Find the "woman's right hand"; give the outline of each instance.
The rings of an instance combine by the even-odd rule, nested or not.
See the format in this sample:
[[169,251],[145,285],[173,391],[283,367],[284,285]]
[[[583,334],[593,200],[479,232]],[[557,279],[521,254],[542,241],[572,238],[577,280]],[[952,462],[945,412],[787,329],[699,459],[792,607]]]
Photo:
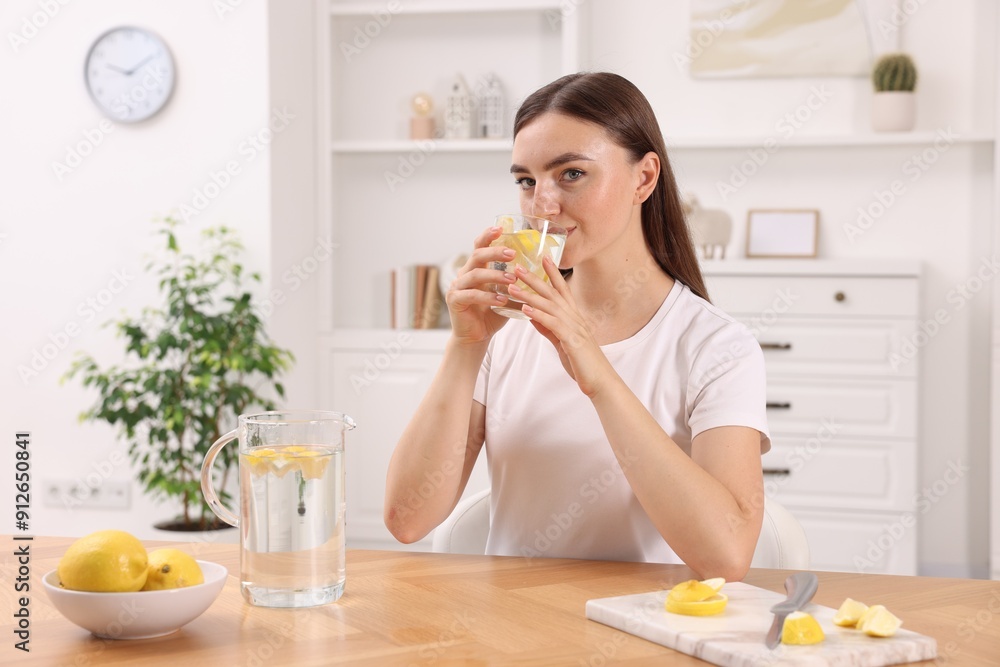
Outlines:
[[501,246],[489,246],[492,242],[501,236],[501,227],[489,227],[474,241],[474,249],[469,258],[449,287],[446,297],[446,302],[449,310],[453,337],[459,342],[469,344],[488,342],[497,331],[507,322],[508,318],[491,310],[490,306],[502,306],[507,304],[507,296],[494,293],[492,285],[498,283],[512,284],[517,280],[512,273],[487,268],[490,262],[510,262],[516,254],[514,250]]

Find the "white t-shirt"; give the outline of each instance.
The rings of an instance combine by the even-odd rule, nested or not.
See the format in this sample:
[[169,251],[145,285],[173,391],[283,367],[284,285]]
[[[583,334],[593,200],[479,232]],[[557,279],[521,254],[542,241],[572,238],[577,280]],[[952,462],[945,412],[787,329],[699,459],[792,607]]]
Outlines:
[[[593,404],[566,373],[553,346],[526,321],[513,319],[492,339],[478,378],[473,399],[486,406],[485,444],[491,481],[491,524],[486,553],[492,555],[536,556],[672,563],[682,562],[656,529],[637,500],[614,455]],[[766,419],[765,370],[761,348],[747,328],[676,282],[651,320],[632,337],[601,347],[611,364],[668,435],[689,455],[692,438],[705,430],[726,425],[748,426],[761,432],[761,453],[770,448]]]

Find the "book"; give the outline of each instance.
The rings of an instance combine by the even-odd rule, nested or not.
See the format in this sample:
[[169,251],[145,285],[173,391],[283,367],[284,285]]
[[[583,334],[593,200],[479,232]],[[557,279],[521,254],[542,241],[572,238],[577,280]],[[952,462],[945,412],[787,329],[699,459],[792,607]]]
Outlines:
[[390,272],[390,326],[395,329],[409,328],[420,329],[430,329],[438,327],[445,304],[439,284],[440,280],[440,268],[435,265],[413,265],[393,268]]
[[440,317],[443,300],[439,286],[439,269],[435,266],[428,266],[427,270],[424,295],[419,328],[426,329],[436,328]]

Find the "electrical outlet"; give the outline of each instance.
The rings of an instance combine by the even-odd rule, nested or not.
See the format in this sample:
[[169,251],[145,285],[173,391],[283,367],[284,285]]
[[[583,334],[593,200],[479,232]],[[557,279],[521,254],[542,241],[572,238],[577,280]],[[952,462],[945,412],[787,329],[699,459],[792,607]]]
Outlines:
[[43,483],[45,506],[51,508],[72,509],[76,508],[97,509],[128,509],[130,505],[131,482],[125,480],[103,479],[101,483],[93,487],[83,482],[76,480],[51,480]]

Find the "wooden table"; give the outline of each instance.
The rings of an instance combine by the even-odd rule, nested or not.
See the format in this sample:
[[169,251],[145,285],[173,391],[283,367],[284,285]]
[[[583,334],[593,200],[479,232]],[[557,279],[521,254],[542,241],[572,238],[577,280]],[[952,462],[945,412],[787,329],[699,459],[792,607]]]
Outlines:
[[[149,640],[119,641],[98,639],[64,619],[51,606],[39,580],[56,565],[73,538],[37,537],[31,543],[30,654],[14,649],[11,620],[16,601],[12,582],[17,569],[12,538],[4,535],[2,591],[4,626],[0,665],[129,665],[186,667],[228,665],[453,665],[703,665],[707,663],[585,619],[584,606],[588,599],[664,589],[694,576],[686,567],[654,564],[474,556],[385,551],[349,550],[347,591],[340,602],[315,609],[293,610],[256,608],[244,603],[238,589],[238,546],[147,542],[147,547],[175,545],[200,558],[224,564],[231,572],[224,590],[207,612],[172,635]],[[834,608],[846,597],[880,601],[904,620],[906,628],[937,638],[941,665],[994,667],[1000,664],[1000,582],[819,572],[820,586],[814,601]],[[781,592],[787,571],[752,570],[745,582]]]

